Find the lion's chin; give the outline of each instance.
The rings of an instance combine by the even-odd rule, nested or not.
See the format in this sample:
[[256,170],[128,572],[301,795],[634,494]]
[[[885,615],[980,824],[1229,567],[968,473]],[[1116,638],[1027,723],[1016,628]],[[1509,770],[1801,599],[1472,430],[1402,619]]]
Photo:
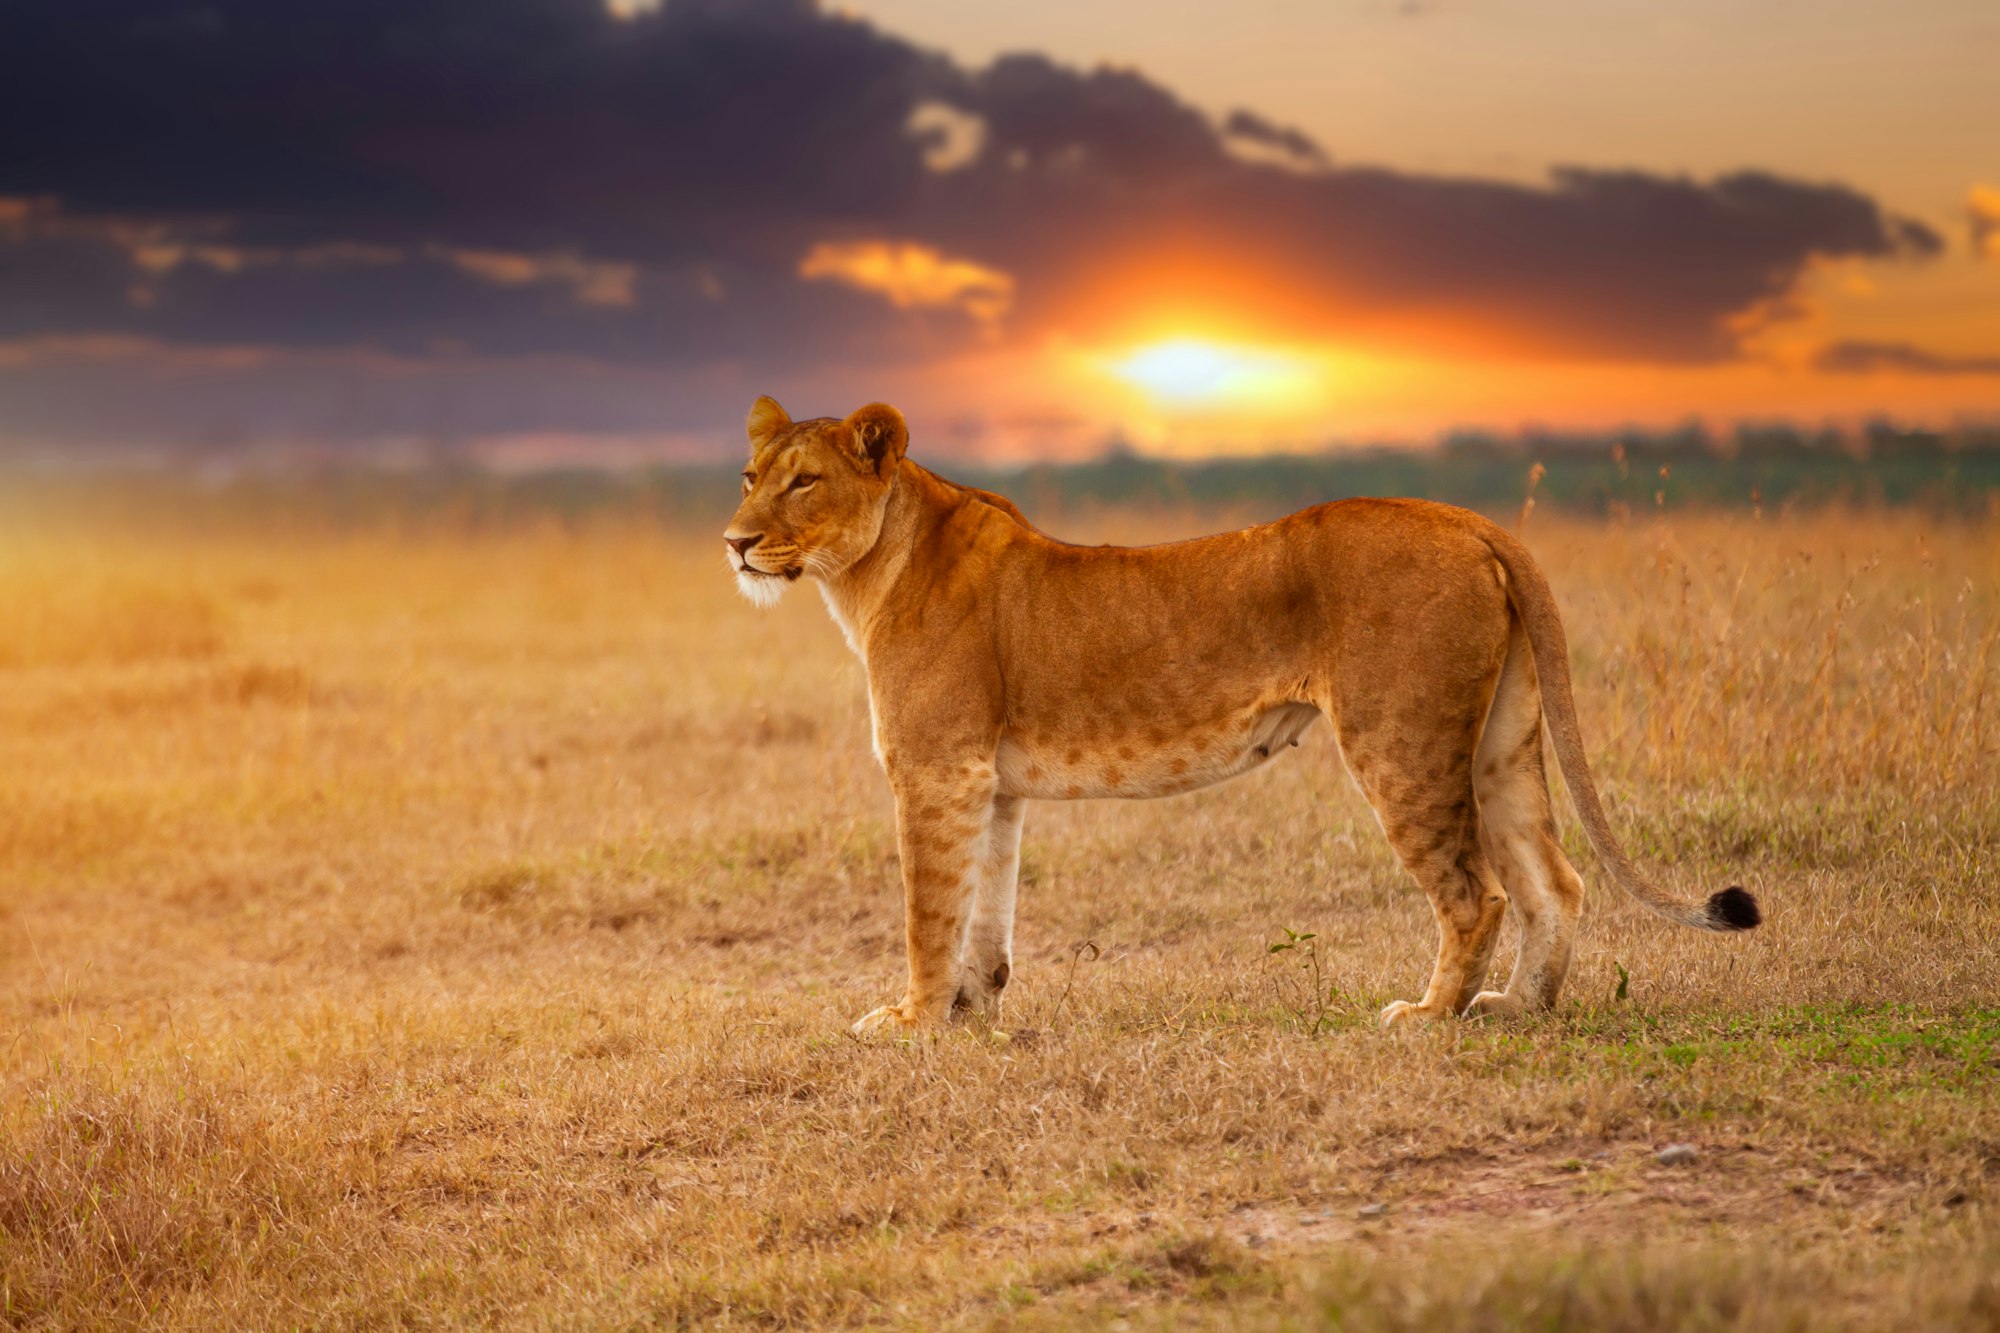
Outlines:
[[736,576],[738,590],[749,601],[761,608],[768,608],[776,605],[780,600],[787,580],[779,576],[738,569]]

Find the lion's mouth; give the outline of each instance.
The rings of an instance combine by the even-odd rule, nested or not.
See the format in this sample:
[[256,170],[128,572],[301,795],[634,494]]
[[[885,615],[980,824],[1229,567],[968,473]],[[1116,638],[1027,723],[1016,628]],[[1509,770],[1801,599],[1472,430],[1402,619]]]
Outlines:
[[740,574],[746,574],[761,579],[782,579],[788,582],[797,580],[803,573],[803,567],[798,565],[789,565],[778,571],[768,571],[756,568],[746,563],[739,563],[736,570]]

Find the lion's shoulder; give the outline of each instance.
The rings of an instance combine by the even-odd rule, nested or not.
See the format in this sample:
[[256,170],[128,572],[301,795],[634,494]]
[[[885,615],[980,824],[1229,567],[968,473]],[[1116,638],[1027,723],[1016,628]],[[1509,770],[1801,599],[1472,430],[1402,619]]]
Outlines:
[[922,474],[937,491],[949,496],[948,508],[990,509],[996,511],[1014,524],[1030,531],[1039,531],[1013,502],[1004,495],[975,486],[945,478],[927,469],[921,469]]
[[1019,508],[1009,499],[1003,495],[976,487],[967,486],[963,488],[973,499],[997,509],[1017,523],[1025,527],[1034,527]]

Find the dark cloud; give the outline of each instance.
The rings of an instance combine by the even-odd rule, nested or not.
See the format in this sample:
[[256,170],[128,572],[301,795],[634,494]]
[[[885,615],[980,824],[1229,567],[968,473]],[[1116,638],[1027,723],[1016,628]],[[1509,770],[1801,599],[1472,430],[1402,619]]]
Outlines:
[[[1749,172],[1704,182],[1631,172],[1560,170],[1544,188],[1332,167],[1312,139],[1243,110],[1219,124],[1135,71],[1070,69],[1025,53],[973,70],[802,0],[669,0],[658,12],[619,20],[598,0],[13,0],[0,13],[0,332],[0,338],[119,333],[174,343],[368,348],[408,355],[562,353],[626,364],[807,366],[833,359],[895,361],[980,339],[1080,326],[1157,301],[1244,309],[1293,333],[1376,340],[1447,329],[1567,355],[1695,360],[1735,355],[1732,320],[1781,300],[1813,258],[1929,255],[1940,239],[1852,190]],[[917,245],[1012,276],[1011,308],[1001,322],[921,292],[893,302],[850,282],[801,279],[798,265],[814,245],[875,239]],[[977,131],[948,162],[920,113],[941,107]],[[1236,150],[1247,143],[1284,155],[1285,167]]]
[[1887,217],[1869,198],[1841,187],[1804,185],[1759,173],[1739,173],[1707,184],[1630,172],[1559,170],[1546,190],[1354,168],[1306,175],[1229,161],[1155,174],[1133,173],[1081,142],[1056,153],[1029,154],[997,128],[988,141],[983,172],[947,202],[954,212],[927,217],[928,228],[984,261],[1023,275],[1023,313],[1054,318],[1074,293],[1106,289],[1093,308],[1112,308],[1163,273],[1188,270],[1186,282],[1213,305],[1234,302],[1283,317],[1295,332],[1394,337],[1415,326],[1433,343],[1440,327],[1475,329],[1479,341],[1586,357],[1709,360],[1736,355],[1731,319],[1784,297],[1813,256],[1881,257],[1935,254],[1942,242],[1923,225]]
[[[669,263],[607,259],[578,249],[510,252],[425,238],[452,231],[416,232],[399,244],[312,239],[286,245],[244,242],[256,227],[90,220],[46,210],[29,224],[0,223],[0,339],[114,332],[206,345],[269,345],[313,349],[353,346],[406,354],[474,350],[497,355],[565,351],[612,360],[691,361],[754,351],[775,366],[814,358],[842,339],[864,332],[887,358],[920,354],[927,333],[869,294],[823,283],[798,283],[791,266],[737,256]],[[973,322],[968,314],[939,314],[954,330]]]
[[2000,375],[2000,356],[1959,356],[1934,352],[1908,343],[1893,342],[1841,341],[1822,348],[1814,357],[1814,369],[1831,374],[1867,374],[1891,372],[1925,375]]
[[[759,353],[779,362],[861,334],[897,347],[908,335],[881,301],[794,277],[804,245],[830,228],[874,225],[918,188],[926,171],[905,126],[913,101],[953,72],[932,57],[796,3],[680,3],[656,17],[622,23],[592,0],[228,0],[163,12],[156,0],[117,0],[85,6],[29,0],[0,12],[0,195],[57,199],[68,228],[45,227],[0,263],[0,304],[17,327],[40,314],[44,329],[114,329],[196,341],[351,342],[399,350],[460,341],[490,351],[546,350],[661,358]],[[567,302],[543,284],[504,284],[435,257],[443,249],[640,265],[635,303],[622,308]],[[187,263],[158,280],[133,259],[133,239],[170,246],[190,236],[240,249],[308,253],[333,245],[392,249],[400,259],[370,267],[269,262],[232,269]],[[54,285],[67,275],[75,284],[67,306]]]
[[1076,174],[1087,173],[1108,184],[1180,179],[1223,167],[1228,160],[1220,140],[1207,118],[1137,72],[1106,67],[1079,73],[1036,54],[1014,54],[1000,57],[960,93],[962,107],[984,118],[987,128],[985,168],[1005,174],[1051,167]]
[[917,186],[923,167],[902,127],[925,83],[953,75],[940,61],[853,23],[821,17],[803,0],[682,0],[653,17],[620,22],[594,0],[218,0],[163,18],[160,0],[16,0],[0,20],[0,192],[58,195],[71,210],[232,217],[256,240],[433,240],[529,251],[579,243],[661,260],[784,239],[788,212],[869,219]]
[[1316,141],[1295,127],[1279,125],[1249,110],[1240,108],[1231,112],[1221,127],[1227,138],[1274,150],[1299,165],[1322,167],[1328,164],[1328,156]]

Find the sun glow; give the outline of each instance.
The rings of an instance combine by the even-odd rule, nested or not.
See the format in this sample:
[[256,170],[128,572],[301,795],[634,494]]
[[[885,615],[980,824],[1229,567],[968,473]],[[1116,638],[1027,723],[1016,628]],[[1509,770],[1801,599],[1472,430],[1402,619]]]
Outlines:
[[1323,387],[1327,367],[1318,360],[1285,350],[1251,347],[1191,337],[1178,337],[1151,343],[1109,360],[1106,368],[1119,379],[1136,388],[1161,407],[1188,409],[1225,406],[1284,410],[1301,405]]

